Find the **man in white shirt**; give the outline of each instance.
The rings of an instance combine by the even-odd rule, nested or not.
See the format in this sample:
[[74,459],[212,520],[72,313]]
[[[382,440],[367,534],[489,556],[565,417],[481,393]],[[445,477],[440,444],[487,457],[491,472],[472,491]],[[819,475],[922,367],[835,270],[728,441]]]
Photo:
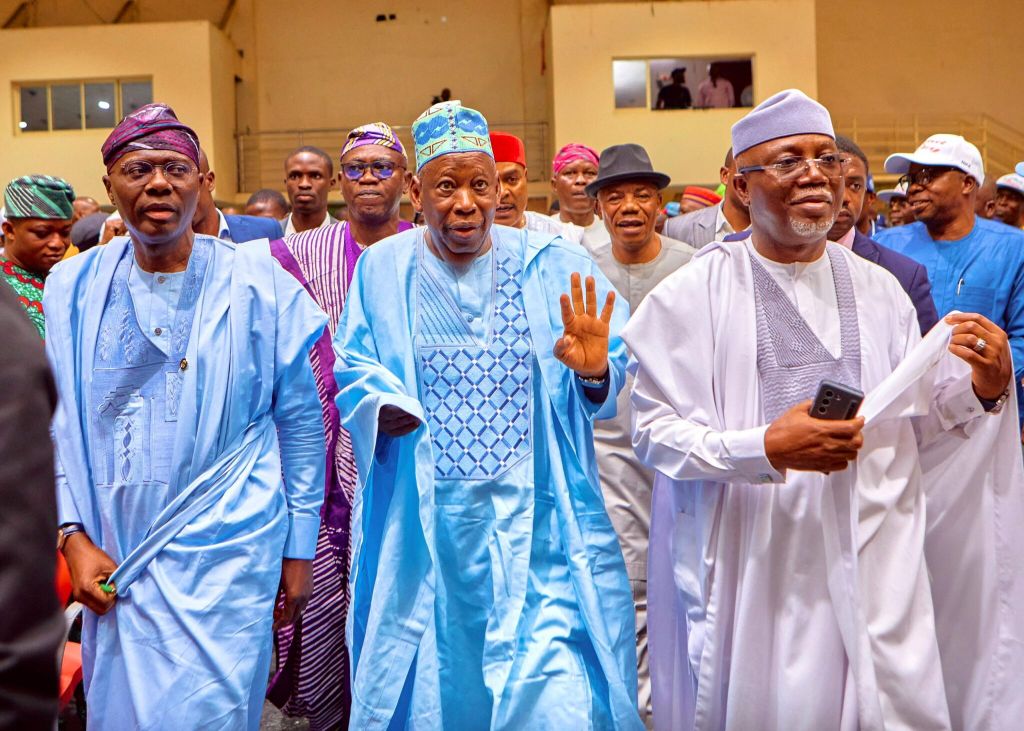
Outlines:
[[321,149],[310,146],[304,146],[293,151],[285,161],[285,185],[292,211],[280,222],[286,236],[300,232],[337,223],[328,210],[328,195],[335,185],[333,159]]
[[[648,619],[655,719],[657,728],[736,729],[945,729],[951,724],[934,615],[950,606],[933,607],[925,561],[925,500],[920,451],[933,442],[969,458],[979,456],[974,436],[996,426],[1013,439],[1015,408],[1007,400],[1012,373],[1006,334],[980,315],[952,314],[945,324],[953,364],[950,377],[937,377],[912,400],[928,412],[915,424],[897,408],[882,422],[864,430],[864,419],[827,420],[810,415],[812,400],[823,378],[867,393],[883,383],[920,340],[916,310],[891,274],[825,239],[839,211],[843,190],[843,164],[827,109],[795,89],[770,97],[732,128],[739,192],[751,211],[752,233],[745,241],[711,243],[646,297],[622,333],[635,359],[633,444],[641,461],[656,471],[649,562]],[[986,672],[980,653],[973,664],[979,699],[1003,698],[1012,676]],[[989,631],[982,620],[964,618],[965,635]],[[1018,636],[1005,618],[997,621],[1004,636]],[[1015,653],[1012,642],[1002,641],[994,654]],[[987,548],[973,568],[981,574]],[[995,565],[1015,558],[996,553]],[[927,567],[940,575],[949,564]]]

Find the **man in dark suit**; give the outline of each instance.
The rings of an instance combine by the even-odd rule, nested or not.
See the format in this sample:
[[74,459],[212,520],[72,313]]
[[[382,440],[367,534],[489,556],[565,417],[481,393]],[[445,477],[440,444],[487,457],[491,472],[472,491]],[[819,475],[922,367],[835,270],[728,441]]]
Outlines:
[[205,151],[200,151],[200,171],[204,176],[204,181],[200,188],[199,202],[193,220],[193,232],[239,243],[265,238],[272,240],[283,238],[283,231],[278,221],[263,217],[243,215],[226,215],[217,209],[213,196],[215,185],[215,173],[211,170]]
[[665,223],[664,234],[670,238],[685,242],[698,249],[714,241],[723,239],[727,235],[746,229],[750,226],[749,212],[738,196],[733,179],[736,173],[736,166],[731,147],[720,170],[720,182],[726,186],[722,201],[715,205],[671,218]]
[[53,450],[48,428],[57,399],[41,339],[10,289],[0,286],[0,332],[4,333],[5,346],[0,352],[0,496],[0,624],[0,729],[45,730],[54,729],[57,712],[57,651],[64,638],[64,625],[55,590],[57,521]]
[[939,320],[931,293],[931,286],[926,270],[921,264],[878,243],[858,231],[855,225],[860,217],[866,198],[868,174],[868,162],[862,150],[849,138],[837,136],[836,145],[849,159],[844,168],[845,193],[841,209],[832,228],[827,235],[828,239],[852,249],[857,254],[883,267],[893,274],[910,297],[916,309],[922,334],[926,333]]

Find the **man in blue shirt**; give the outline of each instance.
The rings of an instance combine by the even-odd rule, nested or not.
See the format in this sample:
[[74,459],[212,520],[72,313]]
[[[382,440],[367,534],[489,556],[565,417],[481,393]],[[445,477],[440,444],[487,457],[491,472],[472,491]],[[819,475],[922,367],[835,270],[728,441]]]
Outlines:
[[920,262],[927,270],[937,311],[941,318],[953,310],[982,314],[1008,333],[1020,397],[1020,381],[1024,375],[1024,232],[995,221],[986,220],[975,215],[976,194],[984,179],[983,163],[978,149],[959,135],[936,134],[924,141],[915,152],[892,154],[885,162],[885,171],[904,175],[900,181],[907,184],[907,198],[916,218],[914,223],[878,232],[877,241]]

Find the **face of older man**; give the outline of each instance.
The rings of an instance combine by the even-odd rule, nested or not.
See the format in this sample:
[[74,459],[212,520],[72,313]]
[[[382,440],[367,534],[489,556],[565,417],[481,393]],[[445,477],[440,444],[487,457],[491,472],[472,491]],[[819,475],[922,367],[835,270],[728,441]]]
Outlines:
[[[742,200],[747,204],[755,230],[762,231],[780,246],[805,246],[822,240],[833,225],[841,205],[843,184],[842,165],[838,163],[839,154],[834,140],[826,135],[813,134],[792,136],[766,142],[744,152],[738,157],[737,164],[741,174],[736,177],[737,188]],[[773,168],[742,173],[745,167],[776,164],[792,168],[784,171]],[[808,160],[824,158],[836,164],[818,165]]]
[[73,202],[73,211],[72,224],[84,217],[100,211],[100,206],[92,197],[82,196],[76,198]]
[[490,229],[495,217],[499,186],[494,161],[485,152],[444,154],[427,163],[412,180],[410,194],[414,207],[422,213],[435,252],[447,262],[458,265],[468,264],[487,249]]
[[654,233],[661,202],[661,196],[657,186],[648,181],[640,180],[627,181],[606,185],[598,191],[598,201],[602,217],[614,244],[634,254],[649,243]]
[[855,155],[850,155],[848,161],[844,167],[844,189],[841,207],[837,215],[836,220],[828,235],[829,240],[835,241],[846,235],[860,219],[865,202],[867,179],[866,167],[863,161]]
[[560,212],[565,212],[566,216],[585,217],[594,214],[594,199],[589,197],[585,190],[586,186],[597,177],[598,169],[596,165],[586,160],[576,160],[564,166],[557,174],[552,176],[551,183],[559,203]]
[[915,221],[913,211],[905,197],[893,197],[890,201],[890,208],[889,217],[890,225],[894,227],[908,224]]
[[494,220],[497,224],[520,228],[524,226],[524,214],[528,201],[528,187],[525,168],[517,163],[507,162],[501,162],[496,164],[498,178],[500,183],[500,192]]
[[961,170],[945,166],[923,166],[915,163],[910,166],[907,176],[908,180],[907,199],[916,220],[922,221],[926,224],[944,224],[962,217],[974,216],[974,198],[977,188],[976,181]]
[[349,150],[342,159],[339,177],[341,192],[349,209],[349,217],[368,222],[378,223],[384,222],[397,215],[402,194],[407,184],[406,160],[400,153],[393,149],[377,145],[363,145]]
[[39,276],[47,274],[54,265],[62,260],[70,244],[71,220],[51,219],[10,219],[3,223],[3,232],[6,243],[4,252],[5,256],[17,266]]
[[1006,187],[999,187],[996,192],[993,218],[1015,227],[1020,227],[1024,216],[1024,194]]
[[109,172],[103,179],[109,193],[128,229],[139,243],[146,245],[174,244],[189,232],[199,199],[200,191],[204,178],[192,160],[179,153],[163,150],[142,150],[130,152],[114,162]]

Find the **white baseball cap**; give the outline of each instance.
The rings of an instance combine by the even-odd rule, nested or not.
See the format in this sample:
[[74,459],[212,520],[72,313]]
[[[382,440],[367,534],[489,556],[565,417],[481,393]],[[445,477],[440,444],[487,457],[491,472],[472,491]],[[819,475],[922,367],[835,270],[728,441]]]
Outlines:
[[887,203],[888,203],[894,198],[907,198],[907,186],[903,183],[897,183],[895,187],[896,188],[883,190],[878,192],[877,197]]
[[975,179],[979,186],[984,183],[984,166],[978,148],[961,136],[949,134],[936,134],[929,137],[912,153],[898,153],[891,155],[886,159],[884,167],[887,173],[905,174],[913,163],[925,166],[949,166],[959,169]]
[[1002,176],[996,180],[996,187],[1009,189],[1024,195],[1024,176],[1015,173],[1011,173]]

